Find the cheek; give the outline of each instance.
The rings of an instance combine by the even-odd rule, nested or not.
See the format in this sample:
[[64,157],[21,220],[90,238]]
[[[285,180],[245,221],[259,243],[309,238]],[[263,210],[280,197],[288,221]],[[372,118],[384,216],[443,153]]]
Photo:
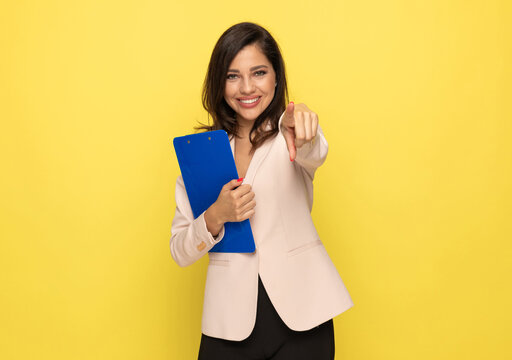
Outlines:
[[269,77],[266,82],[265,85],[266,90],[268,93],[273,95],[273,92],[274,94],[276,88],[275,84],[276,80],[275,81],[275,76],[271,77]]
[[225,96],[226,101],[230,101],[234,96],[236,92],[232,84],[226,84],[224,94],[224,98]]
[[273,80],[267,84],[267,93],[268,93],[270,98],[273,99],[273,98],[275,94],[276,87],[275,84],[275,80]]

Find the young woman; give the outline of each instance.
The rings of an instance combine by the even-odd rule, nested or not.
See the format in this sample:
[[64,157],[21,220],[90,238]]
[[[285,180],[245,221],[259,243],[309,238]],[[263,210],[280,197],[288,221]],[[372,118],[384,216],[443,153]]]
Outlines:
[[[223,129],[228,133],[240,179],[233,179],[223,187],[216,202],[194,220],[181,175],[176,181],[176,211],[172,226],[170,246],[172,257],[181,266],[191,265],[207,253],[209,261],[205,291],[199,359],[316,359],[334,359],[334,334],[332,318],[353,306],[352,300],[318,236],[311,217],[314,171],[325,161],[328,146],[318,122],[318,116],[304,104],[287,103],[287,86],[284,64],[278,45],[267,30],[253,23],[239,23],[225,31],[213,50],[203,89],[203,105],[213,119],[213,126],[202,126],[206,130]],[[249,218],[256,245],[255,253],[208,253],[210,249],[224,237],[224,223],[242,221]]]

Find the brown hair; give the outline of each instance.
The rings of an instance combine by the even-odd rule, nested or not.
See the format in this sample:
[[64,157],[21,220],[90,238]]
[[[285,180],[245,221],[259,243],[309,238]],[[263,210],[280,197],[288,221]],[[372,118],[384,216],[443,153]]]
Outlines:
[[[223,33],[217,42],[212,53],[202,91],[202,104],[213,120],[213,125],[200,125],[195,129],[208,131],[217,130],[225,130],[229,136],[238,136],[238,125],[235,112],[227,103],[224,98],[227,71],[232,61],[241,49],[248,45],[257,44],[272,65],[276,75],[276,87],[274,97],[269,105],[255,121],[250,133],[250,137],[253,151],[267,140],[275,136],[278,132],[278,123],[280,115],[284,112],[288,99],[288,93],[284,62],[278,44],[266,29],[254,23],[244,22],[232,26]],[[268,118],[271,129],[265,131],[261,126]],[[252,136],[255,131],[254,138]]]

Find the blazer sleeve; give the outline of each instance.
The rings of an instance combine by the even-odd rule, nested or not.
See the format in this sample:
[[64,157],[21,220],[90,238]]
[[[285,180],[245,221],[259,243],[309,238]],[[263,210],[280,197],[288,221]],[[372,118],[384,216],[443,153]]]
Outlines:
[[170,248],[171,254],[176,263],[182,267],[190,265],[198,260],[203,256],[216,244],[221,241],[224,235],[224,225],[217,237],[213,237],[207,229],[204,217],[204,212],[195,219],[186,192],[182,176],[179,175],[176,182],[175,198],[176,206],[175,215],[172,222],[171,231]]
[[[300,166],[304,174],[311,181],[313,180],[316,169],[323,164],[326,159],[328,151],[328,144],[320,125],[318,125],[316,137],[312,141],[305,144],[301,147],[296,149],[297,151],[295,162]],[[284,137],[281,126],[283,115],[284,117],[284,111],[279,120],[279,125],[278,125],[280,134]]]

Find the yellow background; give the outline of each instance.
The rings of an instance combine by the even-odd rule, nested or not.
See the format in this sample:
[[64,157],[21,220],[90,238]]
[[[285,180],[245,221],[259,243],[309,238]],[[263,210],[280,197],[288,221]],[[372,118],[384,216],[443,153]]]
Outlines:
[[197,121],[207,121],[200,102],[201,87],[213,45],[224,30],[239,21],[254,21],[268,28],[280,43],[287,66],[292,101],[305,103],[318,113],[331,148],[326,164],[316,173],[314,217],[321,236],[356,305],[335,320],[337,359],[510,359],[512,247],[512,147],[510,6],[506,0],[360,1],[101,1],[2,1],[0,5],[0,223],[0,359],[194,359],[197,354],[207,258],[187,268],[179,268],[171,258],[168,244],[174,208],[174,186],[179,170],[170,139],[191,132]]

